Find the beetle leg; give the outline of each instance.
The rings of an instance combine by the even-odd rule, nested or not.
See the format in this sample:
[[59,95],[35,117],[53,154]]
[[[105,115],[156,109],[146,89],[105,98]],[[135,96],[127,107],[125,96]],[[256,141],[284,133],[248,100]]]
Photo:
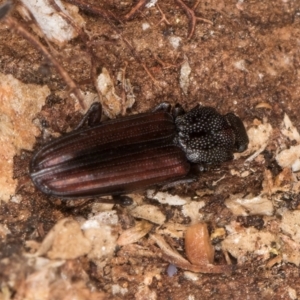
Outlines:
[[[67,208],[70,209],[77,209],[75,210],[86,208],[90,205],[94,203],[114,204],[118,204],[122,206],[123,207],[130,206],[133,202],[133,201],[129,196],[121,195],[115,195],[117,196],[112,196],[112,199],[102,198],[101,197],[95,198],[90,198],[86,199],[82,202],[80,204],[76,205],[73,204],[74,202],[72,201],[72,205],[70,205],[66,204]],[[50,200],[49,202],[52,204],[52,203]]]
[[82,207],[86,206],[91,203],[97,203],[114,204],[118,204],[125,207],[126,206],[130,206],[133,202],[132,198],[128,197],[130,196],[122,195],[116,195],[112,196],[112,199],[103,198],[99,197],[86,199],[84,203],[83,202]]
[[191,178],[186,178],[174,181],[175,182],[171,182],[166,184],[161,187],[161,190],[166,190],[168,189],[176,186],[182,184],[192,183],[196,181],[198,179],[194,178],[190,177]]
[[75,129],[76,130],[80,129],[87,126],[90,127],[92,127],[99,124],[101,121],[102,110],[102,106],[100,102],[94,102],[90,107],[87,112],[82,119]]
[[171,106],[170,104],[166,102],[163,102],[159,104],[151,111],[154,112],[161,111],[170,112],[171,110]]
[[199,163],[197,164],[195,164],[194,169],[199,173],[201,173],[207,171],[209,169],[207,165]]
[[86,205],[89,203],[99,203],[114,204],[118,204],[124,207],[132,205],[133,201],[129,196],[123,195],[114,195],[113,194],[112,199],[102,198],[90,198],[83,204]]
[[132,205],[133,201],[129,196],[123,195],[114,195],[113,198],[113,202],[117,204],[120,204],[122,206],[128,206]]
[[174,118],[175,118],[181,115],[185,114],[185,110],[183,108],[180,104],[176,104],[172,111],[172,114]]
[[238,152],[243,152],[247,149],[249,141],[249,139],[245,128],[243,123],[239,117],[232,113],[229,113],[225,115],[225,117],[226,119],[232,127],[233,131],[235,135],[235,151]]

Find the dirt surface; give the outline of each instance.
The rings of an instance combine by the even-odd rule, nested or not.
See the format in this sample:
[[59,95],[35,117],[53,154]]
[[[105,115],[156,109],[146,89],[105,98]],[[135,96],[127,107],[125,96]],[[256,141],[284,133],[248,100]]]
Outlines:
[[[275,251],[267,251],[268,255],[251,252],[235,255],[221,243],[229,233],[229,225],[244,231],[250,228],[259,232],[270,232],[276,236],[284,231],[280,224],[284,212],[293,212],[299,210],[299,197],[297,188],[288,187],[265,193],[266,183],[271,181],[273,188],[277,183],[276,178],[284,169],[275,159],[280,149],[288,149],[298,143],[291,139],[283,138],[280,130],[285,113],[300,131],[300,76],[298,71],[300,62],[300,1],[201,1],[195,10],[196,22],[194,27],[181,1],[172,0],[158,1],[155,5],[137,10],[130,18],[125,18],[139,1],[89,1],[89,12],[83,5],[79,13],[86,23],[84,32],[60,46],[52,42],[47,43],[32,30],[32,22],[25,22],[14,8],[11,16],[38,39],[59,62],[82,91],[96,94],[95,78],[105,67],[112,78],[116,93],[124,100],[127,93],[117,75],[122,71],[130,82],[135,101],[133,107],[127,109],[126,114],[145,112],[165,100],[173,105],[180,103],[187,111],[198,104],[214,107],[221,113],[233,112],[242,119],[247,129],[267,123],[273,128],[268,141],[256,158],[245,164],[245,159],[258,150],[254,149],[234,160],[212,168],[201,175],[195,183],[177,186],[168,190],[171,194],[190,198],[196,202],[203,201],[204,205],[199,211],[199,220],[208,224],[209,232],[215,232],[217,228],[225,228],[225,235],[212,240],[215,248],[214,265],[225,265],[230,262],[234,266],[232,274],[208,274],[194,273],[178,268],[176,275],[168,276],[167,269],[170,263],[150,236],[172,223],[189,226],[192,217],[184,215],[181,206],[162,204],[145,196],[144,192],[135,195],[138,204],[147,204],[157,207],[166,218],[164,224],[152,224],[151,231],[134,243],[115,247],[112,255],[101,259],[86,254],[64,259],[46,252],[29,258],[23,254],[33,253],[55,225],[64,218],[81,223],[95,213],[96,208],[89,205],[82,209],[70,207],[59,199],[50,199],[35,188],[28,177],[28,167],[33,151],[20,151],[14,158],[14,176],[18,181],[17,194],[20,200],[2,201],[0,207],[0,299],[74,299],[80,295],[81,299],[276,299],[298,299],[300,292],[298,260],[286,259],[283,249],[287,247],[282,237]],[[46,85],[50,91],[42,110],[34,117],[43,133],[38,137],[32,150],[38,149],[49,135],[63,134],[76,126],[81,116],[67,85],[51,62],[32,44],[6,23],[0,24],[0,72],[6,75],[10,74],[24,84]],[[260,212],[237,215],[224,203],[227,198],[238,194],[258,196],[264,193],[273,206],[273,214]],[[134,218],[129,209],[116,205],[114,209],[118,218],[113,234],[118,235],[133,226],[143,218]],[[165,234],[164,239],[185,258],[184,237]],[[182,84],[181,73],[184,65],[191,67],[186,86]],[[93,11],[93,5],[113,15],[107,17]],[[184,4],[191,9],[196,2],[185,0]],[[298,250],[299,245],[289,243],[290,248]],[[36,241],[35,247],[27,241]],[[297,171],[289,177],[297,177]],[[294,236],[287,234],[292,241]]]

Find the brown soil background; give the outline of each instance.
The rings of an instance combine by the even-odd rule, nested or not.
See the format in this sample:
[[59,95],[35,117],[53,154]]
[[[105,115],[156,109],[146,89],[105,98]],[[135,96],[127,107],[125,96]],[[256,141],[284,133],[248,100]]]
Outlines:
[[[172,104],[180,103],[187,110],[192,108],[198,103],[214,107],[222,113],[235,112],[248,126],[255,120],[267,119],[275,129],[280,126],[285,112],[300,131],[300,77],[299,73],[300,55],[300,1],[294,1],[201,1],[195,11],[196,15],[211,21],[212,23],[197,21],[193,35],[188,39],[190,26],[188,18],[181,6],[174,0],[158,1],[161,13],[156,6],[139,10],[131,20],[124,21],[123,17],[135,5],[137,1],[88,1],[93,4],[113,13],[122,23],[80,11],[86,25],[99,73],[104,66],[116,82],[117,72],[126,67],[126,77],[130,79],[137,102],[128,113],[147,111],[164,100]],[[231,276],[226,275],[202,274],[195,282],[185,279],[182,269],[173,277],[169,277],[162,271],[160,280],[154,278],[148,289],[156,292],[157,299],[263,299],[292,299],[286,287],[291,287],[300,295],[299,268],[292,264],[282,263],[267,269],[264,262],[249,253],[249,259],[243,266],[239,265]],[[22,203],[2,202],[0,206],[0,221],[10,229],[11,234],[0,239],[0,280],[2,288],[8,284],[12,299],[30,272],[30,267],[22,266],[26,240],[42,241],[49,230],[63,217],[87,216],[88,209],[80,211],[68,209],[63,205],[54,206],[29,183],[24,184],[28,178],[28,166],[32,153],[24,152],[15,158],[14,175],[20,180]],[[38,117],[49,129],[62,133],[75,126],[80,119],[80,114],[74,110],[72,97],[59,98],[55,93],[66,89],[66,84],[55,70],[31,44],[5,26],[0,26],[0,72],[12,75],[24,83],[46,84],[52,93]],[[252,171],[246,179],[230,175],[230,169],[241,169],[245,158],[226,163],[220,168],[206,172],[192,186],[173,188],[172,193],[192,195],[194,189],[211,188],[215,193],[204,199],[207,203],[204,210],[209,216],[209,224],[225,224],[234,218],[224,204],[224,200],[228,195],[243,192],[258,194],[262,185],[264,169],[268,169],[276,176],[279,168],[274,160],[277,144],[274,140],[263,153],[265,159],[263,163],[252,162],[250,166]],[[109,272],[103,276],[93,263],[82,257],[69,262],[67,272],[76,282],[83,272],[87,274],[86,286],[97,291],[103,291],[108,299],[148,299],[139,295],[139,276],[133,276],[135,265],[139,266],[141,274],[155,265],[166,270],[168,263],[159,257],[140,257],[118,267],[128,276],[114,276]],[[82,90],[96,92],[90,76],[91,67],[85,42],[79,37],[57,50],[59,60]],[[190,83],[187,95],[183,94],[179,81],[181,65],[187,58],[191,68]],[[169,219],[176,218],[179,223],[189,223],[180,214],[179,209],[165,206],[161,208]],[[251,216],[239,221],[245,226],[260,226],[261,216]],[[110,294],[112,283],[128,288],[128,293],[123,296]],[[292,209],[298,206],[299,196],[288,194],[288,200],[283,204]],[[168,39],[175,36],[181,38],[179,47],[174,50]],[[225,263],[222,252],[217,251],[215,259],[217,264]],[[15,274],[19,285],[10,286],[8,282],[11,274]],[[224,175],[227,178],[214,187],[212,183]],[[117,207],[118,212],[125,218],[127,210]],[[141,29],[143,22],[152,25],[146,30]],[[29,30],[17,13],[12,14]],[[186,6],[193,7],[194,1],[185,0]],[[182,240],[177,240],[173,246],[182,246]],[[134,52],[124,42],[124,38],[132,45]],[[122,88],[116,84],[117,93],[122,94]],[[36,149],[43,143],[41,137],[37,142]],[[146,66],[153,77],[149,76],[142,64]],[[152,200],[153,205],[163,206]],[[161,11],[167,20],[163,21]],[[141,244],[147,244],[146,238]],[[108,264],[107,269],[114,267]]]

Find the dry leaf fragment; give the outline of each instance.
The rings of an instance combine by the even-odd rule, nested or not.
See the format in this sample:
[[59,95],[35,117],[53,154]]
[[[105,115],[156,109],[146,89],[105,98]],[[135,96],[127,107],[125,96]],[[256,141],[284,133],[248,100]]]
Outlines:
[[300,143],[300,136],[298,131],[296,127],[294,126],[289,117],[287,114],[284,114],[284,118],[282,123],[281,126],[281,133],[287,137],[292,141],[294,140],[298,143]]
[[[276,235],[266,231],[260,231],[252,227],[244,229],[241,228],[241,230],[228,235],[222,243],[222,249],[229,252],[233,257],[237,258],[239,264],[243,264],[243,262],[247,260],[248,253],[251,253],[252,256],[259,256],[263,260],[267,260],[275,247],[275,250],[278,244],[278,238]],[[229,226],[227,226],[227,230],[231,231],[230,230]]]
[[48,251],[47,256],[51,259],[73,259],[86,254],[90,251],[91,247],[91,242],[84,236],[82,231],[80,228],[80,224],[76,221],[72,219],[63,219],[57,223],[53,229],[54,233],[54,237],[52,246],[50,251]]
[[[66,218],[59,221],[51,230],[47,235],[43,241],[40,247],[37,251],[33,256],[40,256],[46,254],[51,259],[74,259],[78,257],[86,254],[90,251],[91,247],[91,242],[86,238],[84,236],[80,228],[80,224],[76,221],[70,218]],[[32,256],[29,253],[28,256]]]
[[121,98],[116,94],[114,86],[114,83],[107,69],[106,68],[102,68],[102,73],[98,76],[97,81],[97,88],[101,93],[103,97],[102,101],[101,102],[104,114],[108,116],[110,118],[114,118],[121,113]]
[[294,211],[285,211],[282,215],[282,220],[280,224],[280,227],[283,233],[291,237],[295,242],[299,244],[299,248],[300,246],[300,229],[299,231],[300,225],[300,213],[299,209]]
[[135,226],[126,230],[122,233],[117,241],[117,244],[121,246],[137,242],[137,241],[148,233],[149,233],[153,226],[152,224],[144,220],[140,222],[137,222]]
[[140,300],[145,300],[143,299],[151,300],[155,300],[159,299],[157,297],[156,291],[152,290],[147,286],[141,285],[143,286],[139,286],[138,290],[135,294],[135,299]]
[[138,206],[131,210],[131,215],[137,218],[139,218],[144,219],[156,224],[160,225],[164,223],[166,219],[165,215],[161,212],[157,206],[151,205],[140,205],[142,206]]
[[265,102],[262,102],[258,103],[255,107],[255,109],[262,108],[268,109],[272,109],[272,107],[269,103]]
[[241,215],[245,216],[252,215],[265,215],[269,216],[273,215],[274,209],[274,207],[272,201],[268,199],[265,195],[259,195],[255,197],[251,194],[250,194],[245,197],[244,198],[242,194],[238,194],[234,195],[230,195],[230,196],[225,202],[226,207],[229,208],[234,215]]
[[195,265],[199,265],[204,264],[213,263],[214,257],[214,249],[211,243],[206,223],[199,223],[189,227],[186,232],[185,237],[185,248],[186,254],[190,262]]
[[115,249],[117,245],[117,234],[115,231],[115,226],[105,225],[95,220],[99,224],[90,224],[89,228],[84,229],[84,236],[90,241],[92,245],[91,249],[88,254],[88,258],[99,261],[102,261],[113,256]]
[[158,234],[153,234],[149,236],[160,248],[162,251],[162,257],[167,261],[175,265],[180,268],[194,272],[207,273],[225,273],[230,274],[232,271],[232,266],[228,265],[213,265],[208,263],[195,265],[191,264],[188,260],[184,259],[180,254],[167,243],[166,242],[162,236]]
[[185,217],[189,217],[191,220],[191,222],[192,224],[197,223],[202,220],[203,216],[203,214],[198,212],[200,211],[199,210],[205,206],[205,202],[203,201],[191,201],[191,202],[186,204],[182,206],[182,212]]
[[282,168],[287,168],[285,167],[292,168],[293,172],[296,172],[300,170],[300,154],[299,156],[300,150],[300,145],[295,145],[297,146],[292,146],[288,149],[286,149],[277,154],[275,158],[278,163]]
[[236,154],[235,157],[237,157],[240,155],[244,157],[250,155],[248,154],[252,154],[251,156],[247,158],[246,162],[250,162],[256,158],[267,146],[272,134],[273,130],[271,124],[265,122],[265,123],[254,126],[250,128],[247,132],[249,139],[250,143],[249,141],[248,149],[241,154]]
[[156,200],[162,204],[174,205],[175,206],[180,206],[190,202],[192,198],[188,197],[184,197],[184,198],[177,195],[171,195],[170,193],[164,192],[157,192],[157,193],[153,190],[148,190],[147,193],[147,197]]

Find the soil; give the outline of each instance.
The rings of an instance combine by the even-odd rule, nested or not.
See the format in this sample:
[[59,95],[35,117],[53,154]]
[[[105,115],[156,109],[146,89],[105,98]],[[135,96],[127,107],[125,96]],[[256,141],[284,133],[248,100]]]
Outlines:
[[[125,69],[125,76],[130,82],[136,99],[133,107],[127,109],[126,114],[145,112],[165,101],[173,105],[180,103],[187,111],[199,104],[214,107],[221,113],[233,112],[242,119],[247,128],[253,125],[254,120],[270,123],[275,130],[281,126],[284,114],[288,115],[295,127],[300,130],[300,78],[298,69],[300,64],[300,1],[269,1],[201,1],[194,11],[196,16],[205,20],[197,19],[194,29],[180,1],[171,0],[159,1],[153,7],[143,7],[135,12],[129,20],[124,17],[139,1],[105,1],[87,0],[90,4],[112,14],[116,17],[107,18],[82,8],[79,12],[86,22],[85,28],[86,36],[79,36],[60,47],[52,43],[50,48],[13,9],[12,16],[55,54],[60,63],[82,91],[96,93],[92,71],[92,64],[98,75],[103,67],[107,69],[115,84],[116,93],[121,96],[124,90],[117,78],[120,71]],[[197,280],[188,279],[184,270],[179,268],[177,274],[171,277],[166,273],[169,262],[160,255],[143,255],[128,251],[122,252],[119,247],[113,257],[100,266],[86,256],[70,259],[56,271],[50,286],[53,290],[62,273],[70,279],[72,289],[79,282],[85,282],[80,288],[89,296],[80,299],[93,299],[91,295],[98,292],[98,299],[273,299],[295,299],[300,295],[299,268],[295,264],[283,262],[267,267],[267,261],[259,256],[248,253],[245,261],[241,262],[229,255],[234,268],[233,274],[197,274]],[[18,193],[23,199],[19,202],[0,202],[0,222],[9,229],[10,233],[0,237],[0,279],[3,299],[17,299],[25,294],[29,276],[36,271],[23,256],[29,249],[26,241],[42,242],[47,234],[59,220],[69,217],[74,219],[87,218],[91,212],[91,206],[78,209],[68,206],[59,199],[50,200],[33,186],[28,175],[28,168],[32,155],[31,151],[22,151],[14,160],[14,175],[18,180]],[[211,194],[200,198],[206,205],[201,211],[211,231],[216,227],[224,227],[232,221],[238,222],[242,228],[253,227],[259,230],[266,226],[261,215],[236,217],[223,202],[230,196],[240,193],[257,195],[261,192],[266,169],[275,177],[281,170],[275,159],[279,144],[275,134],[262,153],[263,161],[251,161],[248,167],[244,166],[245,156],[209,169],[200,176],[195,183],[173,187],[169,191],[174,195],[195,196],[195,191],[212,190]],[[0,73],[10,74],[25,84],[47,85],[51,92],[42,110],[37,116],[44,129],[61,134],[75,127],[82,115],[74,108],[74,97],[68,96],[68,86],[57,71],[38,49],[5,24],[0,26]],[[183,215],[180,207],[161,204],[145,197],[144,203],[157,206],[167,217],[167,221],[187,225],[190,220]],[[287,191],[281,205],[291,211],[298,208],[299,195]],[[129,228],[133,221],[128,209],[115,205],[123,229]],[[187,61],[191,69],[187,91],[183,91],[180,81],[181,66]],[[169,238],[168,242],[184,256],[183,238]],[[228,262],[221,248],[217,247],[214,264],[224,264]],[[154,246],[146,235],[136,244],[144,249],[153,250]],[[247,177],[236,176],[231,170],[249,170]],[[45,141],[41,135],[34,146],[34,150],[38,149]],[[114,286],[125,289],[125,294],[113,293]],[[196,1],[184,0],[185,5],[192,8]],[[60,293],[52,294],[51,299],[64,299]],[[145,283],[147,274],[154,273],[149,283]],[[172,45],[171,41],[180,43],[177,48]],[[5,290],[9,298],[4,298]]]

